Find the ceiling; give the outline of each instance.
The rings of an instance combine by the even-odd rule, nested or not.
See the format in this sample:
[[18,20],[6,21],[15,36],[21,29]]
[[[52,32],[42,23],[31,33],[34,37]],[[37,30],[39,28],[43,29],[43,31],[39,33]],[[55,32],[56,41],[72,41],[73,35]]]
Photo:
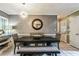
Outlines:
[[79,3],[26,3],[26,5],[24,5],[21,3],[0,3],[0,10],[10,15],[17,15],[21,13],[23,11],[27,12],[29,15],[55,15],[64,16],[64,17],[71,14],[72,13],[79,10]]

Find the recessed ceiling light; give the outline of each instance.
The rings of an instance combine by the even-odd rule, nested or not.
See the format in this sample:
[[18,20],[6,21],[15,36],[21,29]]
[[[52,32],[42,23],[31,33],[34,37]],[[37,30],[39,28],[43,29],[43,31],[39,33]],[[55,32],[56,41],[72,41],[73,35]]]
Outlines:
[[23,11],[23,12],[20,13],[20,15],[22,18],[26,18],[28,15],[28,13]]
[[26,5],[26,3],[22,3],[22,5]]

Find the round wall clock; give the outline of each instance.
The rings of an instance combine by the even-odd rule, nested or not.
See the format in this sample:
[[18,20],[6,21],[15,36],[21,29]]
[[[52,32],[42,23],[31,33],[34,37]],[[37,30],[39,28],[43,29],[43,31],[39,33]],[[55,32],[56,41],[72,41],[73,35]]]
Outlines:
[[38,19],[34,19],[32,22],[32,26],[35,30],[39,30],[43,27],[43,23],[42,20]]

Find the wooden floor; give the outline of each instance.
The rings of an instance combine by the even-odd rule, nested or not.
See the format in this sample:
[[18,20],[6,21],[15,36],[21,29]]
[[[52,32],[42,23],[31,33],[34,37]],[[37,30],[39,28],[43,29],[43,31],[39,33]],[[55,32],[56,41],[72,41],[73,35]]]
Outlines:
[[79,56],[79,50],[66,43],[65,42],[61,42],[60,45],[60,52],[62,52],[58,55],[61,56]]
[[61,50],[70,51],[79,51],[79,49],[75,48],[68,44],[64,42],[60,42],[60,48]]
[[[62,42],[60,42],[60,54],[57,55],[60,56],[79,56],[79,50],[73,47],[66,43]],[[13,50],[14,47],[9,48],[8,50],[1,54],[1,56],[19,56],[19,54],[14,55]],[[45,53],[43,56],[47,56]]]

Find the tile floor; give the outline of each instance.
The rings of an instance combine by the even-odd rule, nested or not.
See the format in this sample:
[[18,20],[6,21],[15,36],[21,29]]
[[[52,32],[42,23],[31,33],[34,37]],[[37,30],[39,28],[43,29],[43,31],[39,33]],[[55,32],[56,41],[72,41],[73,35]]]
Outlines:
[[[73,47],[66,43],[62,42],[60,42],[60,54],[57,55],[60,56],[79,56],[79,50]],[[19,54],[14,55],[13,50],[13,46],[6,51],[1,54],[1,56],[19,56]],[[47,56],[45,53],[43,56]]]

